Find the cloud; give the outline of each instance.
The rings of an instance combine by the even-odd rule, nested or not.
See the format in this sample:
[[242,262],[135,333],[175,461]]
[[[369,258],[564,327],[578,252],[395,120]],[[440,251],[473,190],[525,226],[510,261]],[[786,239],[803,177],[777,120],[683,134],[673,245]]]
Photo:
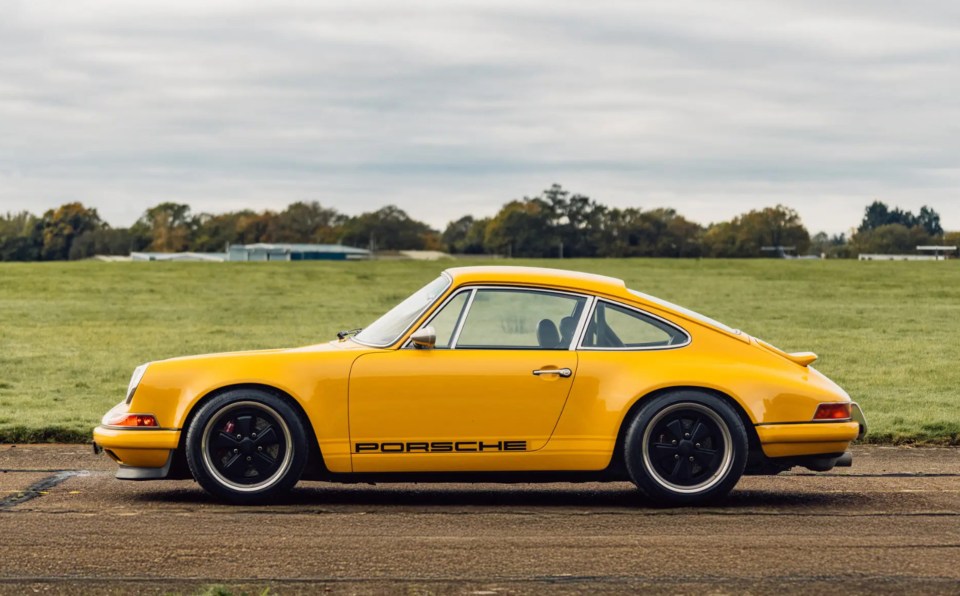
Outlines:
[[128,225],[151,205],[164,200],[187,202],[197,211],[280,207],[307,198],[351,214],[393,203],[438,227],[466,212],[489,216],[506,200],[536,193],[555,182],[615,206],[669,206],[704,223],[780,202],[796,208],[812,230],[844,231],[858,223],[866,204],[877,198],[913,210],[926,203],[940,211],[946,228],[960,228],[959,103],[960,38],[956,34],[960,13],[953,3],[829,2],[530,2],[293,3],[275,2],[0,2],[0,210],[41,210],[72,199],[94,206],[115,225]]

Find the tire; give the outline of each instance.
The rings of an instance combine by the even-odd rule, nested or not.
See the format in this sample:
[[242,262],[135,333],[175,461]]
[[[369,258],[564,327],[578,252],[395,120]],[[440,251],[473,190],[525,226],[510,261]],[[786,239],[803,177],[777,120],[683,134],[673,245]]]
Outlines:
[[708,393],[692,390],[680,390],[655,398],[638,410],[625,435],[624,448],[625,464],[633,483],[651,500],[663,505],[690,505],[707,503],[725,497],[733,488],[743,474],[748,454],[747,434],[740,416],[725,401]]
[[298,481],[306,462],[308,449],[305,430],[300,416],[288,403],[273,394],[253,389],[237,389],[218,395],[202,406],[188,428],[186,438],[186,456],[191,473],[202,487],[217,498],[239,504],[265,501],[288,492]]

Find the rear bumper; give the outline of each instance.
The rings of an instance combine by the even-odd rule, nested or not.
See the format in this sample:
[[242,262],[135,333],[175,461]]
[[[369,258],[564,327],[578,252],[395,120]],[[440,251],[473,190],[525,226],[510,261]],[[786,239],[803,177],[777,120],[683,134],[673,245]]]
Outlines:
[[764,454],[768,457],[774,458],[844,454],[852,441],[862,439],[868,431],[867,421],[861,407],[855,402],[851,402],[851,416],[850,420],[770,424],[762,424],[755,426]]
[[179,444],[181,431],[172,429],[121,429],[99,426],[94,429],[94,450],[101,449],[120,465],[115,477],[122,479],[139,480],[161,479],[168,475],[173,459],[173,454]]
[[808,423],[759,425],[755,427],[764,453],[768,457],[774,458],[824,454],[845,453],[851,442],[861,436],[861,424],[855,420],[840,422],[812,422]]

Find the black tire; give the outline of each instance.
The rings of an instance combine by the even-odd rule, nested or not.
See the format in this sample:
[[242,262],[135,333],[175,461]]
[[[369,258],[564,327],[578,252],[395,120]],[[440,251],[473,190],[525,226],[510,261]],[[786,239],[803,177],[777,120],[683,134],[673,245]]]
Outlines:
[[284,400],[272,394],[254,389],[237,389],[218,395],[202,406],[186,431],[186,456],[189,467],[194,477],[203,488],[218,498],[235,503],[262,502],[287,492],[298,482],[307,459],[308,446],[303,422],[297,412]]
[[701,504],[721,499],[730,492],[743,474],[748,454],[748,439],[742,420],[735,410],[720,397],[694,390],[678,390],[653,399],[638,410],[625,435],[624,447],[625,463],[631,479],[644,494],[657,503],[668,505],[686,505]]

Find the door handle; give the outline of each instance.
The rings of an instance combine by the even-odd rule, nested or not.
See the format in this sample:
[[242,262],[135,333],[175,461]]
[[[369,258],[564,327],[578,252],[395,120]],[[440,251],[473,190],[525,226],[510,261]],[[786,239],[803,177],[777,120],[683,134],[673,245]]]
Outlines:
[[565,378],[570,377],[572,373],[571,369],[567,368],[561,368],[559,369],[541,369],[533,370],[532,374],[536,376],[551,374],[556,374],[560,376]]

